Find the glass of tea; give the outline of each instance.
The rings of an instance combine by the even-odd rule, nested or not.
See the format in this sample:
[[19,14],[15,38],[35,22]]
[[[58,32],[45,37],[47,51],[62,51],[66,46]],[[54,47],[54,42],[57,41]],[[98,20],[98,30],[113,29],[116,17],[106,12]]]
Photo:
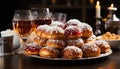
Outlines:
[[31,8],[31,12],[33,19],[32,17],[32,21],[35,25],[35,29],[40,25],[49,24],[47,25],[51,24],[51,18],[49,8]]
[[21,43],[20,47],[16,50],[17,53],[22,54],[23,52],[25,44],[26,46],[27,37],[32,33],[30,32],[34,32],[33,31],[35,27],[36,26],[32,23],[31,18],[32,20],[32,15],[30,14],[30,10],[15,10],[15,12],[13,18],[12,24],[13,26],[13,30],[19,35],[21,39],[20,38]]

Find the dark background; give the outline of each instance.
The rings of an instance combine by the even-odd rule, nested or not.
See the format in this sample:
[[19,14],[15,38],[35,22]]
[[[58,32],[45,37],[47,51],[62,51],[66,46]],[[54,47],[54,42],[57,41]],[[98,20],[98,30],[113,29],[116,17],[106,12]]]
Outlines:
[[0,22],[1,20],[0,25],[1,23],[0,27],[0,30],[4,30],[9,28],[12,29],[12,20],[14,13],[15,10],[18,9],[28,9],[30,5],[31,2],[28,0],[5,0],[1,2],[0,1],[1,5],[1,17],[0,15],[1,19]]
[[[0,27],[0,31],[4,30],[9,28],[12,29],[12,20],[14,13],[15,10],[18,9],[30,9],[32,7],[49,7],[50,9],[50,11],[55,12],[62,12],[67,13],[67,20],[74,18],[78,19],[83,22],[85,22],[89,24],[94,28],[95,28],[95,5],[97,0],[94,0],[93,4],[92,2],[91,4],[89,0],[71,0],[71,5],[67,5],[67,1],[69,0],[56,0],[56,2],[54,5],[51,1],[53,0],[5,0],[1,2],[1,16],[0,25],[1,23]],[[110,6],[111,3],[115,3],[113,4],[119,9],[116,12],[117,17],[119,18],[120,16],[120,9],[119,11],[120,7],[120,1],[118,0],[100,0],[101,8],[102,8],[101,10],[101,14],[102,18],[105,18],[107,16],[108,12],[107,7]]]

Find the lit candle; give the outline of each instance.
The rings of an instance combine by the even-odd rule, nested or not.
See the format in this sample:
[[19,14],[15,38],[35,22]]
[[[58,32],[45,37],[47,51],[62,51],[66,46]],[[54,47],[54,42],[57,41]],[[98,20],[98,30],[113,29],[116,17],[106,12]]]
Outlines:
[[98,18],[102,17],[100,15],[101,11],[101,7],[99,1],[97,1],[95,8],[96,6],[96,17]]
[[115,8],[113,2],[110,7],[107,8],[110,10],[117,10],[116,6]]

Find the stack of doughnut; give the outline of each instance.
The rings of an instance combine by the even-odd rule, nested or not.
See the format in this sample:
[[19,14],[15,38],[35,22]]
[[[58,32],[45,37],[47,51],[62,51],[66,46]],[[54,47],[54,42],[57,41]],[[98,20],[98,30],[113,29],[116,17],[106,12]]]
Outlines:
[[37,43],[33,45],[35,46],[34,47],[40,46],[39,51],[38,53],[38,49],[36,53],[32,53],[29,48],[30,45],[26,46],[24,51],[26,51],[24,52],[31,55],[34,54],[41,56],[39,57],[50,58],[58,58],[73,59],[77,59],[85,57],[94,57],[98,56],[102,53],[105,53],[110,51],[110,46],[106,41],[100,40],[101,41],[97,40],[96,42],[96,37],[93,33],[92,27],[88,24],[87,23],[83,23],[77,19],[72,19],[68,20],[66,23],[58,22],[59,21],[53,22],[49,25],[42,25],[38,26],[35,32],[35,34],[38,36],[34,38],[34,43]]

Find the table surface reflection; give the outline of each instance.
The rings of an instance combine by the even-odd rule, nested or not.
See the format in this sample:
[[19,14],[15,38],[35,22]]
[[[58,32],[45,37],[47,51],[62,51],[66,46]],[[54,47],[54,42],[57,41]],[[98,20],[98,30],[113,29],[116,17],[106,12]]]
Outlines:
[[19,54],[12,55],[1,57],[0,58],[0,69],[120,69],[120,61],[119,63],[120,59],[120,50],[116,50],[118,51],[113,51],[113,53],[109,56],[104,58],[91,60],[79,61],[57,61],[43,60],[41,59],[28,57],[24,55],[17,55]]

